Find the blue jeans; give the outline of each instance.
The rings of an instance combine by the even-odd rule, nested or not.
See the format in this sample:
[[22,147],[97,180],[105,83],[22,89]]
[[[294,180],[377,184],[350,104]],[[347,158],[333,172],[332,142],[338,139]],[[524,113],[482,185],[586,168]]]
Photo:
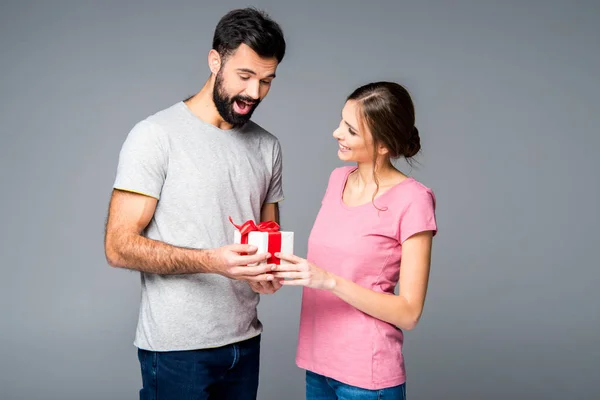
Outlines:
[[217,348],[187,351],[156,352],[138,349],[138,357],[140,362],[143,386],[140,392],[140,400],[247,400],[256,400],[258,386],[259,368],[260,336],[241,342]]
[[306,399],[309,400],[406,400],[405,383],[394,387],[377,390],[372,390],[364,389],[349,385],[327,377],[308,371],[306,372]]

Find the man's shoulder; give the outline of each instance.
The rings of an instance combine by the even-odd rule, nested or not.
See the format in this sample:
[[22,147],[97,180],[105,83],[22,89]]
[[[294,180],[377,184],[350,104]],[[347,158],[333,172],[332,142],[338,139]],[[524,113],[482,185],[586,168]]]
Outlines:
[[181,108],[182,102],[178,102],[168,107],[158,111],[146,117],[144,121],[149,123],[161,126],[167,126],[171,124],[181,118]]
[[137,122],[132,129],[130,134],[138,134],[153,135],[162,138],[168,136],[168,132],[173,131],[172,127],[176,125],[177,121],[181,120],[181,101],[168,107],[151,114]]
[[174,123],[178,118],[178,108],[178,103],[147,116],[135,123],[127,135],[127,142],[138,144],[143,143],[148,143],[152,141],[159,143],[163,148],[168,149],[170,138],[169,132],[173,130]]
[[250,134],[255,135],[260,137],[264,140],[272,141],[273,143],[278,142],[278,138],[267,130],[258,124],[251,120],[243,127],[244,132]]

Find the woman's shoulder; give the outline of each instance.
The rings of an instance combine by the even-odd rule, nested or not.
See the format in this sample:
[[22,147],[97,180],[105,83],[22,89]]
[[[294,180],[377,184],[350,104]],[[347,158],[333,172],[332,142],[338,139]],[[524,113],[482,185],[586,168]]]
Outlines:
[[334,193],[344,185],[347,177],[352,170],[357,167],[348,166],[344,166],[336,168],[331,172],[328,180],[327,187],[324,199],[328,197],[329,194]]
[[346,178],[352,170],[356,169],[356,166],[343,166],[341,167],[336,168],[330,173],[330,177],[329,179],[330,183],[333,181],[338,180],[342,180]]
[[403,196],[407,203],[432,203],[433,207],[435,207],[436,198],[435,197],[434,191],[423,183],[412,177],[408,177],[406,180],[406,184],[400,194]]
[[386,198],[388,205],[401,211],[415,203],[430,204],[435,208],[436,199],[433,190],[421,182],[412,177],[409,176],[389,190],[390,195]]

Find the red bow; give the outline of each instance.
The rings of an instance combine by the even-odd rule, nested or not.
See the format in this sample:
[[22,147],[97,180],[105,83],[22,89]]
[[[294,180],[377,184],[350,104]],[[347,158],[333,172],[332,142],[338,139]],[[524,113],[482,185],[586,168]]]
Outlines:
[[248,244],[248,237],[249,233],[255,231],[268,233],[268,252],[272,255],[267,261],[268,264],[280,264],[280,259],[274,256],[274,253],[281,251],[281,233],[279,232],[280,226],[274,221],[269,221],[261,222],[257,226],[253,220],[249,220],[241,225],[235,224],[230,215],[229,219],[232,224],[238,229],[241,235],[241,244]]
[[261,222],[257,226],[253,220],[247,220],[243,225],[238,225],[233,222],[232,217],[229,217],[230,222],[239,230],[242,236],[247,236],[250,232],[254,231],[265,232],[279,232],[280,226],[276,222],[272,221]]

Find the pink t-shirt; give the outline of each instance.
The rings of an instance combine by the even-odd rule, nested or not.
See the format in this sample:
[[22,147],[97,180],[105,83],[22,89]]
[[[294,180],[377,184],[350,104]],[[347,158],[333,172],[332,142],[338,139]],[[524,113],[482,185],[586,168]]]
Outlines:
[[[416,233],[429,230],[437,232],[435,216],[435,198],[432,191],[412,178],[408,178],[389,189],[374,200],[379,209],[387,207],[387,211],[378,211],[371,202],[350,208],[342,200],[342,195],[348,176],[357,167],[341,167],[333,171],[319,212],[309,238],[307,259],[322,268],[371,290],[393,294],[398,281],[403,242]],[[350,385],[373,390],[399,385],[405,382],[405,370],[402,352],[403,332],[391,324],[372,317],[358,310],[328,291],[304,288],[303,293],[299,337],[296,362],[299,367],[337,380]]]

